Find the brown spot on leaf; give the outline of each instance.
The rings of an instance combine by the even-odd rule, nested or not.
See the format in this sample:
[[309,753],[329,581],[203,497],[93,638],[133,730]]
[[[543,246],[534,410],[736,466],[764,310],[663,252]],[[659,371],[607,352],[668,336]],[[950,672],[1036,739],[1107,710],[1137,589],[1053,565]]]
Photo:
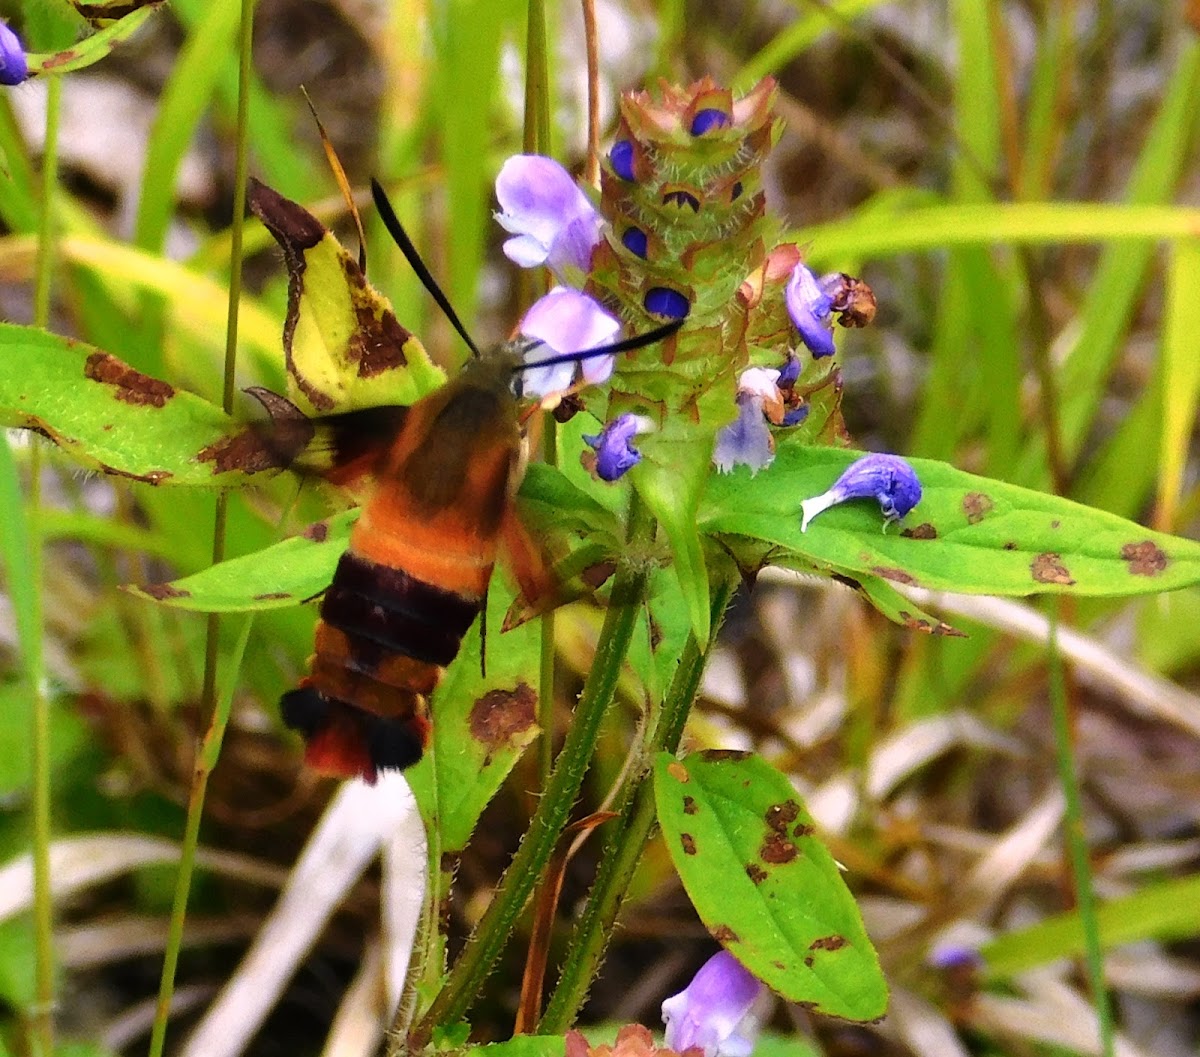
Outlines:
[[696,854],[696,846],[694,838],[691,834],[683,833],[680,836],[681,847],[686,855],[692,856]]
[[[287,255],[291,253],[301,254],[319,243],[326,233],[326,228],[319,220],[301,206],[285,197],[252,176],[248,183],[247,200],[249,208],[263,223]],[[302,257],[300,266],[303,271]]]
[[762,883],[768,876],[767,872],[756,863],[750,863],[745,868],[746,874],[753,883],[757,885]]
[[719,749],[709,749],[699,753],[703,759],[710,762],[737,761],[742,760],[750,756],[750,752],[743,750]]
[[387,371],[406,366],[408,361],[403,346],[413,338],[413,334],[400,325],[391,309],[385,307],[377,314],[363,276],[356,262],[347,256],[343,261],[356,318],[357,326],[350,336],[347,349],[347,357],[350,363],[357,364],[357,374],[363,378],[374,377]]
[[536,692],[527,684],[522,682],[512,691],[498,689],[489,692],[475,702],[470,714],[469,725],[472,736],[486,747],[489,753],[508,744],[518,735],[528,730],[535,724]]
[[317,543],[323,542],[328,538],[329,530],[329,524],[325,521],[319,521],[308,526],[301,535],[305,538]]
[[834,573],[831,578],[836,581],[856,591],[861,591],[862,587],[861,582],[854,578],[840,573]]
[[1039,582],[1069,586],[1076,582],[1071,576],[1060,555],[1052,552],[1045,552],[1036,556],[1031,565],[1031,572],[1034,579]]
[[114,397],[119,401],[133,405],[161,408],[176,392],[171,385],[136,370],[110,354],[98,351],[90,354],[85,363],[85,378],[114,387]]
[[801,823],[794,827],[792,831],[792,836],[796,838],[805,838],[813,835],[815,829],[813,825],[805,823]]
[[976,524],[984,518],[994,507],[994,502],[989,495],[979,492],[970,492],[964,495],[962,502],[963,511],[969,524]]
[[111,475],[157,486],[174,475],[170,471],[162,470],[150,470],[143,474],[139,474],[102,464],[101,469],[103,473]]
[[925,522],[911,528],[907,528],[901,531],[900,535],[904,537],[919,540],[933,540],[938,538],[938,534],[936,529],[931,523]]
[[288,599],[292,597],[291,592],[268,592],[255,595],[253,600],[260,601],[267,601]]
[[789,825],[799,817],[800,807],[796,801],[790,799],[781,803],[772,805],[767,810],[765,814],[766,825],[778,833],[785,833]]
[[681,784],[687,784],[690,780],[690,776],[684,764],[678,761],[672,761],[666,768],[668,775]]
[[189,591],[176,588],[170,583],[155,583],[141,586],[139,590],[143,594],[160,601],[181,598],[186,598],[192,596]]
[[718,942],[724,945],[739,941],[739,936],[732,928],[727,925],[722,924],[714,926],[709,929],[710,935]]
[[845,937],[837,934],[833,934],[824,937],[820,937],[811,942],[808,949],[812,951],[835,951],[841,949],[846,946],[848,942]]
[[581,578],[584,584],[594,590],[602,586],[614,573],[616,569],[616,562],[609,560],[605,560],[586,567],[581,574]]
[[780,865],[788,863],[795,859],[798,853],[796,845],[779,833],[773,833],[767,836],[759,850],[759,857],[765,862],[771,865]]
[[685,815],[694,815],[698,812],[698,807],[694,798],[690,796],[683,796],[683,811]]
[[903,584],[911,586],[917,586],[919,581],[905,570],[896,567],[874,566],[871,570],[874,574],[886,579]]
[[1017,542],[1013,541],[1006,541],[1003,545],[1003,549],[1007,551],[1011,551],[1016,550],[1018,546]]
[[1120,551],[1121,557],[1129,564],[1129,572],[1133,575],[1152,577],[1161,573],[1168,567],[1169,559],[1165,552],[1150,540],[1125,544]]
[[146,0],[131,0],[125,3],[86,3],[74,2],[73,6],[82,17],[90,21],[95,19],[104,20],[117,20],[144,7],[159,5]]
[[815,963],[815,958],[811,954],[805,956],[804,961],[805,966],[810,969],[814,967]]
[[214,473],[237,471],[252,473],[286,468],[313,436],[313,425],[306,419],[299,423],[280,428],[252,425],[219,440],[201,450],[196,456],[200,462],[212,462]]

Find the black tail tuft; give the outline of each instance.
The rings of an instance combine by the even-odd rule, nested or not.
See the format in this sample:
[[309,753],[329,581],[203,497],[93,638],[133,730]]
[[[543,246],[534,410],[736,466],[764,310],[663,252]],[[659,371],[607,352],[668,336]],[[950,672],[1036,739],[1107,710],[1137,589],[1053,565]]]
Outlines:
[[282,695],[280,702],[282,717],[286,725],[308,739],[327,726],[330,718],[331,702],[313,687],[302,687],[287,692]]
[[358,718],[372,763],[379,770],[391,769],[402,770],[418,762],[422,756],[426,739],[424,725],[411,718],[402,720],[382,718],[366,712],[358,712]]

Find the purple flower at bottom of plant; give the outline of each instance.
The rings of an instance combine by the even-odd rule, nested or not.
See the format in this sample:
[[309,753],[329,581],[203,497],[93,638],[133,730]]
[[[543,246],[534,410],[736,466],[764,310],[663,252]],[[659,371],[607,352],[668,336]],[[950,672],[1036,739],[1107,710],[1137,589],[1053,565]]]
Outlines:
[[764,1007],[770,1000],[770,992],[727,951],[720,951],[705,963],[685,990],[662,1003],[662,1015],[665,1025],[665,1043],[679,1054],[692,1047],[702,1047],[705,1057],[749,1057],[758,1032]]
[[728,473],[737,465],[747,465],[753,474],[769,465],[774,459],[774,441],[763,413],[774,421],[783,422],[783,401],[778,385],[779,371],[766,368],[748,368],[739,378],[737,398],[738,416],[736,420],[718,431],[712,461],[720,473]]
[[26,80],[28,76],[28,66],[25,52],[17,35],[5,22],[0,21],[0,85],[15,86]]
[[598,435],[584,435],[582,439],[596,451],[595,473],[601,479],[608,482],[616,481],[641,460],[642,456],[632,445],[633,438],[639,433],[649,432],[653,427],[649,420],[631,413],[625,413],[605,425]]
[[804,343],[816,358],[832,355],[836,352],[832,334],[833,319],[832,314],[833,299],[818,280],[814,273],[802,263],[798,263],[793,270],[785,291],[785,300],[788,312]]
[[[614,342],[622,325],[592,298],[580,291],[561,286],[554,288],[531,306],[522,321],[519,329],[522,335],[539,340],[526,355],[526,363],[535,363],[557,356],[601,348]],[[574,381],[576,363],[569,361],[542,368],[534,367],[523,371],[523,387],[525,391],[542,397],[567,391]],[[579,361],[585,380],[592,384],[605,381],[612,372],[614,356],[593,357]]]
[[877,500],[884,515],[884,532],[888,523],[902,518],[918,504],[922,496],[922,489],[918,477],[908,462],[898,456],[887,454],[869,454],[852,463],[826,492],[801,502],[802,517],[801,532],[806,531],[811,520],[826,509],[852,499],[873,498]]
[[545,265],[562,281],[580,285],[590,266],[592,251],[601,238],[602,218],[568,172],[556,160],[538,155],[516,155],[506,160],[496,179],[496,195],[502,209],[495,217],[503,228],[515,236],[504,243],[503,250],[514,263],[527,268]]

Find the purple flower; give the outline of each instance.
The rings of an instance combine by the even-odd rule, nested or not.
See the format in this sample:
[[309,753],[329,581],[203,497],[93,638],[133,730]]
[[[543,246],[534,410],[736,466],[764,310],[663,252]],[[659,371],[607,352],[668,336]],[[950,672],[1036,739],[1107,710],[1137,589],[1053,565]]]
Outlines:
[[801,503],[802,515],[801,532],[806,531],[810,521],[826,509],[851,499],[873,498],[877,500],[884,515],[884,532],[888,523],[902,518],[919,503],[922,496],[921,484],[910,464],[898,456],[887,454],[869,454],[852,463],[825,493],[805,500]]
[[737,465],[747,465],[753,474],[769,465],[774,459],[774,442],[763,414],[769,405],[774,419],[783,420],[783,401],[778,385],[780,371],[764,368],[749,368],[740,375],[737,395],[738,417],[734,422],[718,431],[712,460],[719,472],[728,473]]
[[4,22],[0,20],[0,85],[15,86],[26,80],[28,76],[28,66],[25,53],[20,41],[15,32]]
[[697,112],[691,121],[690,132],[692,136],[701,136],[714,129],[728,127],[731,123],[731,118],[725,111],[714,108],[707,108]]
[[[577,290],[559,286],[553,289],[530,307],[519,328],[522,334],[540,341],[527,355],[527,362],[532,363],[562,355],[599,348],[614,342],[622,324],[589,296]],[[542,368],[530,368],[523,373],[524,391],[543,396],[566,391],[573,382],[576,365],[573,361]],[[599,356],[580,361],[584,378],[592,384],[606,380],[613,369],[614,356]]]
[[685,990],[662,1003],[662,1015],[665,1025],[665,1043],[679,1054],[694,1046],[703,1048],[704,1057],[749,1057],[759,1029],[764,1005],[770,1002],[768,990],[727,951],[721,951],[708,960]]
[[835,349],[832,334],[832,315],[833,299],[811,270],[802,263],[798,263],[793,270],[785,291],[785,300],[790,317],[800,333],[801,339],[816,358],[834,355]]
[[522,267],[547,266],[559,280],[579,287],[590,266],[592,251],[601,238],[602,218],[568,172],[555,160],[537,155],[517,155],[506,160],[496,179],[496,196],[503,210],[495,217],[504,229],[515,236],[504,243],[503,250],[512,261]]
[[605,425],[598,435],[584,435],[582,439],[595,450],[597,455],[595,468],[596,474],[600,479],[610,482],[615,481],[640,461],[642,456],[632,445],[633,437],[640,432],[648,432],[652,425],[648,420],[631,413],[625,413]]

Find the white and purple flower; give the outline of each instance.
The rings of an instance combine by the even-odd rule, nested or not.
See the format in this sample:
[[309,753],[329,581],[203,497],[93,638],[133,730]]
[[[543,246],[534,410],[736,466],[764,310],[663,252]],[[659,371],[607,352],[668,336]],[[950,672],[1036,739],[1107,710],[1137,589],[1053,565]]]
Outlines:
[[884,517],[884,532],[889,523],[901,519],[918,504],[922,496],[922,488],[916,473],[908,462],[898,456],[887,454],[869,454],[852,463],[826,492],[801,502],[802,517],[801,532],[805,531],[813,518],[831,507],[853,499],[874,498],[879,504]]
[[774,457],[774,441],[767,424],[767,417],[776,422],[782,422],[784,415],[784,401],[779,387],[780,371],[767,368],[749,368],[742,373],[739,379],[737,396],[738,418],[718,431],[712,461],[720,473],[728,473],[737,465],[747,465],[753,474],[769,465]]
[[592,251],[600,240],[603,219],[566,169],[553,159],[538,155],[516,155],[506,160],[496,179],[496,195],[502,210],[495,216],[501,226],[514,236],[504,243],[503,250],[510,260],[522,267],[547,266],[560,282],[581,287],[590,266]]
[[[523,334],[538,341],[527,354],[527,362],[534,363],[555,357],[601,348],[614,342],[621,329],[621,323],[589,296],[577,290],[559,285],[530,306],[518,329]],[[567,391],[574,382],[577,363],[569,361],[541,368],[533,367],[523,372],[524,391],[543,397]],[[614,356],[594,356],[579,362],[585,380],[592,384],[606,381],[613,369]]]
[[4,22],[0,20],[0,85],[13,86],[20,84],[29,76],[26,54],[16,33]]
[[798,263],[793,270],[785,291],[785,300],[788,312],[806,347],[818,358],[830,356],[836,352],[832,334],[833,320],[833,298],[824,281],[818,279],[814,273],[802,263]]
[[705,963],[684,991],[664,1001],[662,1005],[666,1044],[673,1052],[682,1053],[692,1047],[702,1048],[705,1057],[750,1057],[767,1005],[772,1001],[768,989],[747,970],[728,951],[720,951]]

